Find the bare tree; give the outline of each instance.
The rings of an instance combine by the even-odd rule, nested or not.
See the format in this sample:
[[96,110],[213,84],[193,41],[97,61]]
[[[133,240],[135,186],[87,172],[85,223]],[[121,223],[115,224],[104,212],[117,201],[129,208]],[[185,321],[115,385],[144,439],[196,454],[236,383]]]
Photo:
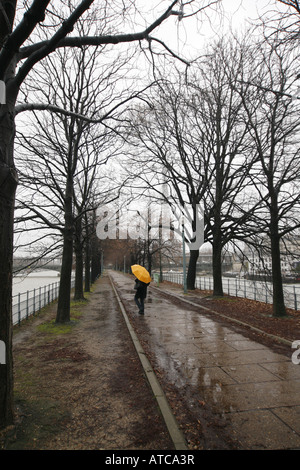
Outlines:
[[[20,172],[20,183],[26,184],[28,190],[28,197],[21,199],[17,198],[19,206],[30,210],[33,215],[49,227],[61,231],[63,239],[61,275],[56,322],[70,322],[70,305],[71,277],[74,246],[76,257],[75,299],[83,297],[82,225],[84,211],[93,210],[89,205],[91,191],[95,199],[96,186],[98,183],[98,199],[105,199],[105,185],[103,175],[101,180],[99,174],[101,168],[114,153],[117,147],[112,141],[112,131],[100,125],[92,124],[77,117],[63,114],[48,113],[47,116],[35,114],[34,132],[24,131],[18,141],[22,153],[18,152],[16,160]],[[81,115],[89,114],[92,118],[110,105],[115,108],[114,98],[115,75],[121,67],[119,58],[108,70],[95,66],[100,51],[94,49],[89,51],[84,47],[76,51],[60,51],[54,64],[49,57],[37,72],[32,86],[36,86],[41,75],[45,81],[39,85],[42,90],[38,93],[46,96],[59,107]],[[54,65],[60,69],[61,73],[57,74]],[[34,185],[34,190],[29,188],[32,181]],[[24,148],[30,153],[24,156]],[[118,92],[117,98],[121,99]]]
[[268,30],[273,32],[277,37],[280,33],[281,42],[287,42],[291,43],[296,42],[297,44],[299,40],[300,18],[300,6],[298,0],[277,0],[279,11],[276,11],[271,19],[267,20],[263,19],[263,21]]
[[[130,160],[133,165],[133,174],[138,176],[133,176],[133,186],[151,188],[151,196],[170,206],[176,218],[176,229],[180,236],[182,229],[180,217],[180,212],[186,208],[190,209],[190,222],[185,227],[185,236],[188,243],[193,242],[193,236],[196,232],[196,221],[195,212],[206,190],[207,181],[205,172],[203,170],[203,163],[197,152],[194,125],[191,118],[190,105],[187,95],[187,89],[184,80],[180,81],[180,73],[177,74],[178,83],[165,80],[153,91],[151,96],[146,96],[151,107],[138,108],[130,118],[131,132],[131,143],[133,147],[129,148]],[[188,288],[194,288],[196,264],[199,253],[199,247],[191,250],[188,277]]]
[[[248,122],[244,118],[243,102],[236,88],[239,83],[240,75],[247,64],[245,54],[248,45],[243,42],[239,43],[233,39],[224,38],[210,46],[205,58],[199,65],[198,75],[189,83],[194,92],[195,121],[197,125],[199,146],[201,146],[205,170],[209,177],[210,183],[204,196],[206,232],[206,240],[212,244],[213,258],[214,295],[223,296],[222,277],[222,252],[227,245],[243,238],[243,227],[249,217],[257,207],[257,203],[252,203],[249,194],[250,172],[254,165],[256,157],[251,150],[251,142],[249,135]],[[243,92],[245,99],[248,93],[245,86]]]
[[[83,0],[75,6],[61,8],[58,14],[55,10],[55,4],[50,4],[50,0],[33,0],[30,6],[24,5],[24,10],[16,14],[16,0],[1,1],[0,20],[0,80],[6,84],[6,101],[0,108],[0,254],[2,265],[0,276],[1,289],[0,294],[1,315],[0,322],[0,335],[6,346],[6,366],[1,368],[0,377],[0,419],[2,428],[13,422],[13,408],[12,347],[11,305],[12,275],[13,231],[15,193],[18,181],[14,158],[15,114],[15,107],[22,84],[35,65],[47,56],[59,48],[72,47],[80,47],[84,45],[122,44],[140,41],[149,41],[154,30],[173,14],[177,0],[166,2],[166,9],[149,23],[142,31],[118,34],[120,20],[129,19],[128,15],[132,2],[114,2],[111,9],[109,2],[104,2],[99,5],[98,14],[94,10],[90,13],[93,20],[102,18],[101,29],[96,23],[94,35],[88,37],[70,36],[78,20],[83,16],[89,14],[89,10],[93,4],[93,0]],[[196,1],[186,2],[197,12],[211,2]],[[49,17],[55,17],[57,21],[55,27],[47,28],[45,26]],[[36,32],[39,28],[46,32],[46,37],[43,41],[37,40]],[[165,46],[160,42],[160,48]],[[43,103],[45,107],[50,103]]]
[[[255,157],[251,151],[247,123],[244,119],[243,101],[235,88],[239,82],[241,70],[244,66],[244,46],[224,39],[210,47],[205,56],[195,63],[186,80],[181,80],[179,73],[177,83],[163,82],[153,91],[152,96],[148,97],[150,108],[138,109],[135,115],[132,134],[133,138],[143,146],[140,150],[138,143],[131,153],[131,161],[136,161],[134,172],[138,179],[156,191],[167,203],[182,206],[186,204],[194,210],[198,204],[203,205],[205,222],[205,240],[211,242],[213,250],[214,295],[223,295],[222,280],[222,249],[231,241],[243,237],[243,225],[258,204],[250,205],[248,192],[249,172],[255,162]],[[199,247],[190,250],[190,256],[187,279],[187,289],[194,289]],[[196,233],[196,216],[191,217],[191,234]],[[162,180],[169,186],[168,192],[162,190]]]
[[243,78],[243,83],[251,83],[252,91],[252,98],[247,100],[241,92],[247,121],[250,127],[249,131],[254,143],[259,162],[253,181],[256,192],[256,197],[262,201],[260,209],[254,213],[251,220],[256,229],[251,231],[269,240],[269,247],[272,258],[273,306],[273,316],[282,316],[286,314],[282,279],[281,256],[281,243],[288,234],[292,234],[299,226],[299,177],[300,173],[299,156],[299,101],[294,99],[295,83],[295,78],[298,72],[297,61],[298,54],[291,49],[287,43],[275,42],[273,37],[272,42],[254,46],[250,52],[252,59],[252,65],[248,67],[248,72]]

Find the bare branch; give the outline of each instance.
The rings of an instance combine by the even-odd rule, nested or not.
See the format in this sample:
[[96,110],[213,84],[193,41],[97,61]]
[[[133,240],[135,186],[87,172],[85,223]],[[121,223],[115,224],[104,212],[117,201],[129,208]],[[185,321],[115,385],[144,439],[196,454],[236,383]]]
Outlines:
[[72,29],[76,21],[91,4],[93,0],[84,0],[80,5],[63,24],[52,38],[48,41],[41,42],[32,46],[25,47],[19,55],[19,60],[28,57],[27,61],[23,65],[18,73],[18,82],[21,83],[24,79],[35,63],[39,61],[57,48],[60,47],[80,47],[84,45],[89,45],[98,46],[106,44],[117,44],[121,43],[139,41],[139,40],[148,39],[150,33],[155,29],[167,18],[172,14],[172,9],[178,0],[173,1],[169,8],[155,21],[147,28],[143,31],[138,33],[115,35],[109,35],[90,37],[75,37],[67,38],[65,37]]
[[22,20],[12,33],[9,36],[4,45],[0,53],[0,78],[3,79],[7,68],[14,57],[15,53],[29,36],[39,22],[43,21],[44,19],[45,10],[50,0],[34,0],[31,6],[24,15]]
[[23,103],[15,107],[15,113],[16,115],[22,112],[29,111],[39,110],[40,111],[48,111],[76,118],[92,124],[102,123],[105,120],[111,118],[113,112],[128,102],[138,97],[148,89],[153,86],[153,82],[150,85],[121,101],[114,106],[107,112],[104,115],[97,119],[91,118],[82,114],[70,111],[54,105],[49,104],[37,103]]

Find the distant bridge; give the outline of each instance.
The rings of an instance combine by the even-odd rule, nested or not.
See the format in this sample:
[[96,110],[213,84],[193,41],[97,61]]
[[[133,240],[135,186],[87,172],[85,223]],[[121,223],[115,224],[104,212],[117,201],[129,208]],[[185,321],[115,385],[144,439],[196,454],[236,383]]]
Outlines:
[[54,259],[45,257],[37,260],[33,257],[14,257],[13,262],[13,270],[14,272],[22,270],[40,269],[61,271],[62,257],[58,257]]

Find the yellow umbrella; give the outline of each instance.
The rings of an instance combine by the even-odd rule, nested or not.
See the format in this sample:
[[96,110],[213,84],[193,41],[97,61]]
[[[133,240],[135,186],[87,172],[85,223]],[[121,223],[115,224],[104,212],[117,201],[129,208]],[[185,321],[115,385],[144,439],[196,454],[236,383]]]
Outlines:
[[136,264],[131,266],[132,273],[136,276],[136,278],[145,283],[147,283],[146,284],[151,282],[151,277],[148,271],[142,266]]

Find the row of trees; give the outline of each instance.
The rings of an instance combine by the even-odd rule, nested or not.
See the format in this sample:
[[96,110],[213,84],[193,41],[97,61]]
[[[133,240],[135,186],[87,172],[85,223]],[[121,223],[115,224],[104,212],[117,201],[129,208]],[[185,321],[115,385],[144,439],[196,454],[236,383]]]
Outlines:
[[[225,38],[208,49],[205,59],[194,63],[188,76],[183,76],[179,69],[173,76],[173,81],[161,79],[148,88],[147,94],[114,94],[117,73],[123,66],[119,56],[107,73],[95,67],[99,53],[86,48],[70,53],[58,53],[55,63],[49,57],[25,90],[29,95],[29,88],[43,76],[44,85],[39,92],[59,109],[70,109],[74,114],[49,113],[43,114],[35,112],[29,128],[17,134],[17,160],[21,184],[17,199],[18,207],[27,212],[18,221],[33,220],[42,230],[38,231],[41,243],[43,230],[54,239],[54,247],[63,245],[63,259],[57,321],[69,321],[70,283],[74,247],[76,262],[75,299],[83,298],[83,252],[86,251],[85,267],[88,281],[90,245],[95,236],[96,223],[95,212],[98,206],[117,198],[126,181],[132,194],[136,186],[151,191],[152,197],[177,206],[187,204],[193,208],[201,202],[205,214],[206,240],[213,246],[214,295],[223,295],[222,280],[222,252],[230,244],[241,250],[239,242],[246,241],[258,250],[268,236],[273,263],[274,315],[285,314],[280,259],[280,244],[282,239],[300,227],[297,215],[299,208],[299,164],[297,138],[299,127],[299,102],[295,98],[297,78],[297,61],[291,47],[274,40],[255,43]],[[103,126],[104,118],[93,121],[93,117],[100,114],[107,116],[133,97],[147,99],[147,106],[132,107],[125,127]],[[112,181],[105,165],[124,151],[127,173],[121,184],[115,172]],[[199,249],[191,250],[187,281],[189,290],[194,288]],[[152,251],[164,249],[163,243],[155,243],[147,237],[143,251],[151,268]],[[16,107],[17,113],[29,108],[25,105]],[[60,74],[52,73],[59,64]],[[81,120],[89,112],[91,119]],[[120,121],[120,111],[113,118]],[[115,134],[117,129],[121,139],[117,140]],[[195,219],[191,226],[195,232]],[[52,249],[46,244],[47,253]],[[126,139],[126,148],[121,140]]]
[[[180,70],[168,80],[161,79],[147,96],[147,105],[136,109],[129,117],[129,124],[125,130],[132,165],[128,173],[132,175],[131,186],[138,179],[167,203],[174,206],[187,204],[194,209],[198,203],[203,205],[205,221],[205,240],[211,243],[213,250],[214,295],[223,295],[222,280],[222,252],[229,244],[242,252],[245,243],[260,251],[262,245],[269,244],[272,261],[273,295],[274,316],[285,316],[280,249],[281,242],[289,236],[295,236],[300,226],[299,216],[300,202],[300,161],[299,157],[300,103],[296,98],[299,62],[297,51],[287,43],[282,43],[280,34],[263,41],[254,41],[224,38],[208,48],[205,57],[194,63],[187,76],[183,76]],[[191,249],[187,280],[188,288],[193,290],[195,282],[196,264],[200,249]]]
[[[169,55],[179,59],[162,40],[154,37],[153,32],[172,15],[189,16],[201,13],[208,6],[219,1],[195,0],[184,2],[164,0],[157,15],[149,10],[150,20],[141,31],[136,32],[134,21],[138,24],[143,17],[136,2],[121,0],[115,2],[84,0],[75,5],[63,2],[56,3],[49,0],[33,0],[29,8],[26,1],[17,12],[15,0],[1,1],[0,20],[0,78],[6,85],[6,102],[0,106],[0,240],[0,254],[2,265],[0,272],[0,337],[6,346],[6,365],[0,368],[0,426],[4,427],[13,422],[13,376],[11,307],[13,236],[15,198],[18,179],[15,156],[16,117],[20,112],[46,110],[55,114],[46,118],[35,115],[35,119],[21,137],[18,153],[25,157],[20,164],[20,177],[28,189],[21,190],[18,196],[18,203],[22,209],[34,214],[36,220],[40,220],[63,241],[65,279],[69,278],[71,247],[75,246],[80,257],[83,239],[93,226],[94,205],[104,200],[106,195],[111,198],[111,183],[86,194],[85,189],[104,176],[103,171],[97,172],[110,154],[105,152],[98,161],[99,148],[110,146],[111,126],[112,121],[120,123],[120,117],[114,113],[134,95],[121,96],[117,86],[124,75],[124,69],[115,82],[114,96],[118,95],[118,101],[114,103],[109,99],[106,103],[90,100],[88,95],[97,89],[95,75],[91,74],[93,85],[82,88],[77,96],[77,85],[87,76],[80,70],[75,68],[80,54],[88,56],[88,61],[94,60],[85,47],[97,47],[105,69],[113,68],[116,46],[122,53],[127,45],[136,43],[139,47],[144,41],[148,48],[147,58],[153,60],[157,51],[161,59]],[[49,86],[48,80],[52,80],[45,70],[37,67],[52,54],[63,59],[61,63],[48,61],[48,69],[55,73],[54,87]],[[68,298],[64,304],[61,290],[57,320],[63,322],[68,320]],[[69,60],[72,64],[69,71],[70,81],[63,73],[63,81],[59,84],[61,74]],[[95,131],[84,123],[97,124],[105,127],[105,131]],[[82,18],[91,27],[88,32],[77,25]],[[59,87],[70,92],[62,98],[62,94],[56,92]],[[66,50],[79,50],[79,55],[69,56]],[[130,50],[130,58],[139,50],[146,51],[137,47]],[[108,56],[104,57],[104,47],[111,45]],[[36,167],[37,158],[41,163],[44,172]],[[298,2],[286,2],[297,10]],[[128,67],[125,76],[132,76],[132,70]],[[220,215],[214,210],[216,225]],[[45,172],[49,184],[44,186]],[[45,204],[41,209],[41,195]],[[185,160],[187,156],[183,153],[180,158]],[[29,81],[35,71],[34,81]],[[196,186],[198,198],[201,191]],[[111,95],[102,89],[106,97]],[[36,190],[32,190],[32,181]],[[33,95],[38,101],[33,102]],[[78,257],[77,264],[82,264]],[[65,98],[72,95],[73,99]]]
[[[29,239],[36,256],[42,257],[47,253],[51,253],[54,258],[58,251],[62,252],[62,263],[60,287],[56,322],[66,322],[70,320],[70,300],[71,278],[73,263],[73,251],[75,255],[75,300],[84,299],[83,276],[85,266],[85,289],[89,290],[89,275],[93,252],[98,253],[96,235],[96,210],[99,205],[114,198],[119,188],[117,180],[113,181],[109,176],[107,169],[107,162],[118,154],[118,146],[114,144],[114,131],[103,123],[112,111],[122,104],[122,96],[114,91],[116,76],[123,63],[119,57],[107,70],[99,66],[99,54],[105,54],[103,50],[90,50],[85,46],[77,50],[58,51],[55,57],[48,57],[25,85],[23,92],[35,97],[36,102],[53,102],[51,112],[40,112],[37,105],[27,118],[25,130],[20,126],[16,141],[16,159],[19,177],[19,189],[16,197],[17,221],[22,236],[24,236],[24,223],[27,222],[26,233],[33,232],[33,236]],[[27,105],[20,105],[15,109],[18,114],[28,109]],[[37,92],[30,90],[36,87],[36,82],[41,85]],[[83,120],[81,116],[89,116],[89,120]],[[60,113],[64,108],[67,113]]]
[[[18,174],[14,155],[16,127],[16,111],[43,109],[54,112],[58,115],[69,116],[69,120],[64,122],[56,122],[70,138],[65,141],[65,151],[69,155],[63,173],[56,167],[60,180],[64,180],[60,197],[60,203],[64,209],[64,221],[56,214],[50,216],[51,229],[60,230],[69,249],[74,240],[71,236],[71,207],[74,185],[70,180],[70,173],[74,177],[84,170],[80,158],[80,134],[85,131],[83,122],[103,123],[113,116],[114,109],[106,109],[102,115],[92,107],[97,116],[91,115],[88,106],[84,111],[87,115],[79,114],[82,109],[79,100],[76,108],[67,109],[67,103],[61,107],[46,96],[46,101],[35,103],[31,101],[32,95],[25,92],[22,100],[21,91],[33,72],[44,59],[60,51],[80,49],[87,46],[100,48],[101,53],[104,46],[111,45],[110,55],[106,57],[104,66],[108,69],[113,61],[114,51],[128,49],[131,57],[137,53],[142,42],[151,47],[152,56],[157,51],[172,54],[169,48],[160,40],[156,40],[152,33],[166,20],[178,15],[177,0],[163,0],[158,11],[148,4],[147,21],[137,2],[124,0],[115,2],[84,0],[75,3],[69,2],[52,2],[48,0],[33,0],[30,5],[26,2],[17,5],[15,0],[1,1],[0,18],[0,80],[5,83],[6,93],[6,102],[0,104],[0,256],[1,260],[0,281],[0,337],[6,347],[6,364],[0,367],[0,426],[4,427],[12,423],[14,418],[13,395],[12,320],[12,286],[13,244],[15,197],[18,184]],[[204,8],[210,5],[210,0],[193,0],[186,3],[190,15],[201,13]],[[57,148],[55,155],[51,149],[44,163],[49,171],[53,171],[61,148]],[[84,200],[79,200],[84,205],[75,216],[77,220],[91,209]],[[41,98],[44,85],[38,80],[31,84]],[[78,25],[81,20],[92,26],[87,35]],[[67,316],[63,307],[58,319],[63,322]],[[61,65],[53,64],[59,78]],[[42,179],[37,170],[36,180],[38,187]],[[57,195],[60,191],[54,181],[53,189]],[[64,254],[66,259],[70,260],[67,247]],[[138,28],[142,17],[144,28]],[[81,78],[79,73],[74,78],[74,82]],[[42,149],[39,145],[39,157]],[[71,268],[67,264],[66,272]],[[128,68],[127,75],[132,72]],[[72,223],[74,221],[72,207]],[[136,45],[136,49],[129,44]]]

